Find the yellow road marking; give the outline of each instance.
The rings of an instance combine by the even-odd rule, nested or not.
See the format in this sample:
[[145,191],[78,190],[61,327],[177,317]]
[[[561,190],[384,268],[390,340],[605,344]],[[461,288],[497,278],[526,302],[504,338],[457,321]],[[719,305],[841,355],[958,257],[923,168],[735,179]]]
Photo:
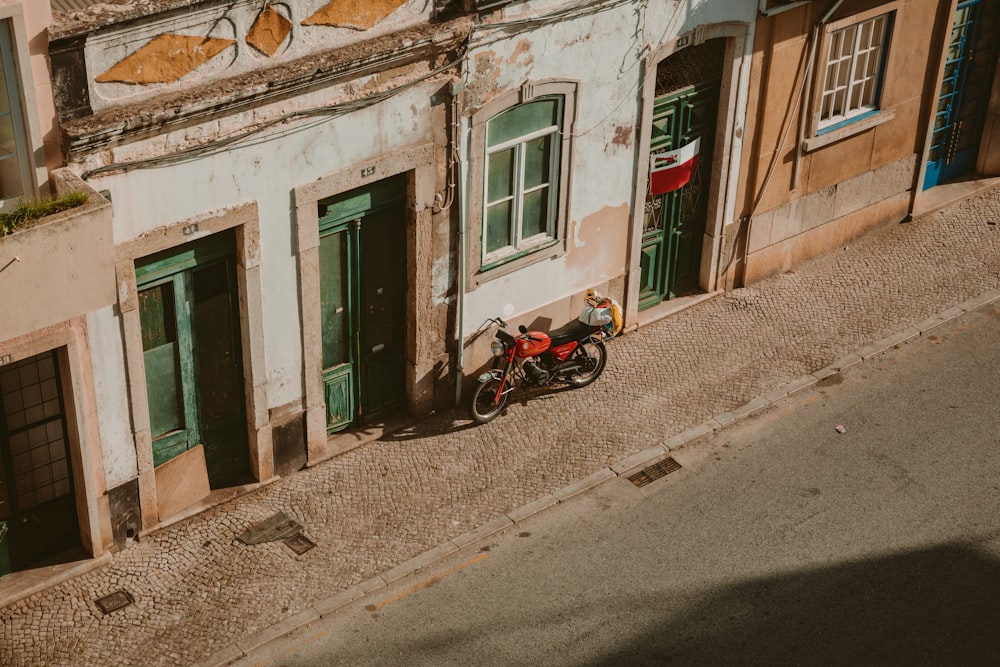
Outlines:
[[408,589],[378,604],[365,607],[370,611],[375,611],[385,606],[398,601],[409,595],[440,581],[460,570],[483,561],[487,558],[487,553],[483,552],[472,558],[456,565],[444,572],[436,575],[415,585]]

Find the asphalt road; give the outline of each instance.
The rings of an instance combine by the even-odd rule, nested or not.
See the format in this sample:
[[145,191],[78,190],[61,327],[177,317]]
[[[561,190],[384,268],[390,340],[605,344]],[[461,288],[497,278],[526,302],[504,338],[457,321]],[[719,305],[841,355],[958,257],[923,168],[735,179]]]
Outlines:
[[995,304],[943,329],[846,371],[761,413],[672,454],[683,468],[640,489],[620,478],[544,513],[491,540],[279,640],[237,663],[244,666],[299,665],[996,665],[1000,657],[1000,305]]

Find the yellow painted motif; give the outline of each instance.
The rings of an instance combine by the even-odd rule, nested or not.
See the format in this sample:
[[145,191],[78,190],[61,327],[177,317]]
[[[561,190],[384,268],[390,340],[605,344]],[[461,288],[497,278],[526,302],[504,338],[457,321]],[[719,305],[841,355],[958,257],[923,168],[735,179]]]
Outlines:
[[269,57],[274,56],[290,32],[292,25],[288,19],[272,7],[268,5],[258,16],[246,37],[246,42]]
[[134,84],[149,84],[174,82],[202,65],[235,43],[235,40],[229,39],[173,34],[164,34],[155,38],[145,45],[96,78],[97,82],[105,83],[114,82]]
[[383,19],[405,4],[406,0],[332,0],[331,2],[311,16],[301,22],[305,25],[323,25],[354,28],[360,30],[370,29]]

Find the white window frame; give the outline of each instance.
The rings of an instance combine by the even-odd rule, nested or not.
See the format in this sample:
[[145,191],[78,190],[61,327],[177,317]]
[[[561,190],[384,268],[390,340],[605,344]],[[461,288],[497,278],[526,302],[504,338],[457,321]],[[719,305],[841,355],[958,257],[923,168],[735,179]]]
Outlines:
[[[559,139],[560,125],[552,125],[517,137],[493,146],[489,146],[489,127],[495,116],[487,122],[487,145],[483,176],[484,202],[482,216],[482,264],[487,267],[503,261],[511,257],[556,240],[555,218],[559,186],[558,182],[561,147]],[[493,201],[488,201],[489,166],[491,156],[511,149],[514,148],[513,175],[513,193]],[[551,137],[551,147],[546,182],[529,188],[525,188],[525,155],[528,143],[544,137]],[[511,236],[507,245],[492,251],[487,250],[487,229],[489,208],[505,201],[511,202]],[[548,189],[546,206],[547,218],[545,231],[528,237],[523,236],[524,202],[528,195],[544,188]],[[558,112],[561,118],[565,101],[560,95],[533,99],[530,103],[548,99],[558,99]]]
[[[805,147],[808,151],[861,132],[893,119],[896,114],[886,110],[884,96],[888,74],[889,58],[900,1],[896,0],[876,8],[825,24],[821,33],[818,51],[821,56],[815,70],[810,125]],[[882,21],[879,46],[873,52],[871,39],[863,43],[863,26],[873,24]],[[847,82],[839,81],[828,87],[830,68],[837,65],[832,61],[839,59],[841,67],[848,68]],[[851,31],[853,44],[848,55],[840,56],[832,52]],[[832,95],[843,94],[842,103],[832,107]],[[859,65],[872,64],[875,70],[861,71]],[[870,90],[864,91],[865,84],[870,84]],[[853,101],[852,96],[859,92]]]
[[[469,191],[467,199],[466,290],[472,291],[482,284],[535,263],[563,255],[567,250],[568,203],[570,199],[573,138],[579,94],[579,83],[571,80],[554,79],[524,83],[519,89],[505,91],[474,111],[470,117],[469,152],[470,158]],[[520,239],[517,249],[504,248],[485,255],[486,208],[487,130],[489,121],[505,111],[524,103],[548,96],[562,96],[561,125],[553,140],[552,159],[557,160],[555,170],[550,176],[551,195],[547,234]],[[523,142],[528,135],[522,135],[516,139]],[[545,134],[540,130],[530,135]],[[499,150],[499,145],[490,149]]]

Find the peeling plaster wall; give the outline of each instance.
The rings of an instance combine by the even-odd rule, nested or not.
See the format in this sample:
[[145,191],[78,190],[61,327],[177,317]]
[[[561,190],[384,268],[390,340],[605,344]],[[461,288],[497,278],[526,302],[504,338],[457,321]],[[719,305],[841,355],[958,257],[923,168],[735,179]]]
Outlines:
[[[114,238],[117,246],[159,227],[178,224],[224,208],[257,201],[259,212],[265,348],[269,407],[274,408],[302,400],[302,356],[294,212],[293,189],[356,164],[359,171],[366,162],[401,148],[426,144],[434,140],[429,101],[441,84],[432,82],[411,88],[384,103],[334,119],[314,118],[282,125],[222,153],[163,167],[141,169],[94,177],[88,182],[98,190],[110,189],[114,208]],[[238,126],[277,111],[279,104],[253,111],[128,145],[111,153],[122,159],[158,154],[167,146],[184,144],[188,137],[217,135],[223,126]],[[118,374],[120,355],[111,354],[113,342],[101,337],[104,354],[95,354],[96,374],[110,378]],[[333,90],[298,98],[293,104],[309,106],[330,100]],[[94,157],[95,163],[108,159],[106,154]],[[279,108],[288,109],[292,102],[284,102]]]
[[[476,32],[466,74],[464,100],[465,112],[471,112],[503,92],[519,89],[523,83],[555,79],[580,81],[570,180],[568,246],[565,254],[483,283],[465,295],[463,326],[467,336],[490,317],[531,313],[543,305],[575,297],[587,289],[608,283],[619,284],[629,269],[627,265],[636,172],[637,150],[641,131],[642,83],[647,54],[702,25],[727,21],[754,22],[757,1],[734,2],[702,1],[650,2],[644,12],[636,3],[625,3],[603,11],[536,25],[533,29],[504,31],[486,24]],[[503,21],[514,21],[542,15],[575,4],[562,2],[513,4],[504,13]],[[482,160],[481,156],[469,154],[468,144],[464,148],[466,160]],[[468,225],[481,225],[481,220],[468,220]]]

